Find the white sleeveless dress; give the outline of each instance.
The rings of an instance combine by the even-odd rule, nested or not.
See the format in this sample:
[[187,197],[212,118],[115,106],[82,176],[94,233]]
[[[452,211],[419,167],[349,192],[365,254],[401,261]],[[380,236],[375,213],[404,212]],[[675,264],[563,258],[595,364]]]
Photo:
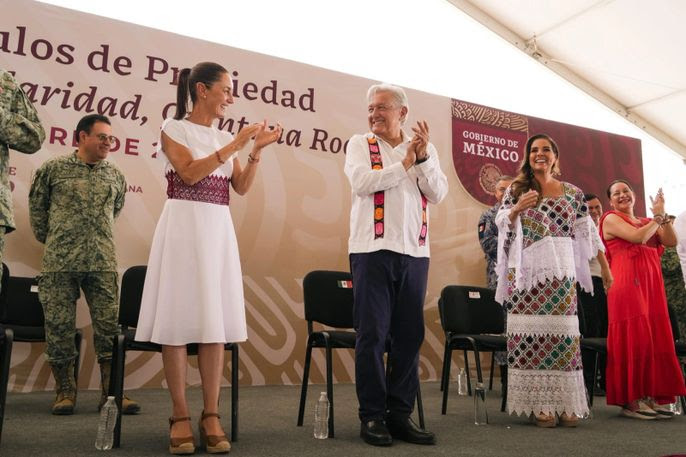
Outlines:
[[[135,340],[170,345],[184,345],[190,343],[220,343],[245,341],[247,337],[242,277],[237,241],[229,207],[229,191],[234,155],[207,177],[192,186],[185,185],[160,149],[159,153],[166,162],[165,170],[168,196],[154,234],[150,255]],[[186,120],[169,119],[163,123],[162,130],[170,139],[189,148],[195,160],[211,155],[234,139],[230,133],[192,123]]]

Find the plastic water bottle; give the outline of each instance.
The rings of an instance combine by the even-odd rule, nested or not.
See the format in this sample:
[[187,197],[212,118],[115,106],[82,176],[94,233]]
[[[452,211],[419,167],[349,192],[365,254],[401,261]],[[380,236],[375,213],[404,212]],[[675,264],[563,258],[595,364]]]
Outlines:
[[460,368],[458,373],[457,380],[458,395],[465,396],[468,394],[467,377],[464,368]]
[[315,439],[327,439],[328,437],[329,402],[326,392],[321,392],[320,396],[315,406],[314,435]]
[[111,450],[113,446],[114,434],[118,411],[114,396],[108,396],[106,402],[102,407],[99,420],[98,425],[95,447],[98,450]]
[[474,421],[475,425],[488,425],[488,417],[486,407],[485,395],[485,391],[483,383],[478,382],[474,390]]

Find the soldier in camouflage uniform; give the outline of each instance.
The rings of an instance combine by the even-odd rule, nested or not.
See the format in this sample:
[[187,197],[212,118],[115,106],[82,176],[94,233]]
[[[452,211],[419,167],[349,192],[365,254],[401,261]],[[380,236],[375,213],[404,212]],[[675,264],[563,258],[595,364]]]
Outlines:
[[[483,213],[479,219],[478,228],[479,241],[487,262],[486,272],[488,284],[488,288],[495,291],[497,287],[497,275],[495,271],[495,267],[497,259],[498,241],[498,230],[495,222],[495,218],[498,211],[505,192],[514,179],[510,176],[502,175],[496,183],[495,192],[497,203]],[[496,363],[501,366],[501,370],[505,369],[507,365],[507,352],[495,352],[495,359]],[[505,317],[508,315],[505,309],[503,311]]]
[[[46,354],[56,380],[57,397],[53,407],[53,414],[73,414],[76,398],[76,388],[73,371],[76,352],[73,344],[76,316],[76,302],[82,289],[89,307],[94,331],[94,345],[101,371],[102,394],[100,408],[106,399],[111,368],[112,337],[118,332],[118,276],[113,235],[114,221],[124,205],[126,182],[120,170],[106,160],[113,139],[109,119],[99,115],[87,115],[77,124],[78,149],[71,154],[48,160],[37,170],[32,183],[29,196],[30,222],[36,238],[45,245],[39,288],[39,297],[45,313]],[[121,411],[126,414],[137,413],[140,405],[126,398]]]
[[481,247],[484,252],[487,264],[486,272],[489,289],[495,290],[497,286],[497,276],[495,272],[495,266],[497,259],[498,233],[497,227],[495,223],[495,217],[499,209],[501,201],[506,189],[511,183],[513,179],[511,177],[503,175],[499,179],[496,184],[495,195],[497,203],[483,213],[479,219],[478,228],[478,234]]
[[[28,154],[34,153],[39,150],[45,137],[45,133],[34,107],[31,102],[21,89],[12,75],[7,71],[0,69],[0,262],[2,262],[5,235],[15,229],[12,206],[12,199],[9,181],[9,148]],[[2,269],[0,269],[0,280],[2,273]]]
[[682,340],[686,338],[686,290],[679,257],[676,247],[665,247],[661,262],[663,276],[666,295],[668,306],[674,310]]

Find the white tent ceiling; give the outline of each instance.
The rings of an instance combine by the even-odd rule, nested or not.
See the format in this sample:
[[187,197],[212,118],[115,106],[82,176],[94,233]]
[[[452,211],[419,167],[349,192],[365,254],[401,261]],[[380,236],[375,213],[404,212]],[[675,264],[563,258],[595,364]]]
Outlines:
[[686,38],[686,1],[675,0],[447,0],[451,3],[514,45],[634,123],[678,153],[686,157]]

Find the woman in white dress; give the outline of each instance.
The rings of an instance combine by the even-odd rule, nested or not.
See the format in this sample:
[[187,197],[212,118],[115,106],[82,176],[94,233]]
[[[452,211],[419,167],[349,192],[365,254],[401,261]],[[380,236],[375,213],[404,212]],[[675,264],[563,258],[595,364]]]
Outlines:
[[[209,453],[229,452],[230,444],[223,431],[217,414],[222,370],[224,366],[224,343],[245,341],[247,337],[241,270],[237,242],[229,208],[229,185],[241,196],[251,188],[263,148],[276,141],[282,133],[281,125],[268,129],[266,122],[244,127],[235,137],[212,126],[215,120],[224,116],[227,106],[233,103],[232,82],[226,69],[215,63],[205,62],[179,72],[176,115],[163,123],[160,141],[161,151],[166,161],[167,197],[153,238],[135,340],[161,343],[165,376],[173,405],[173,412],[170,418],[170,453],[175,454],[189,454],[196,451],[185,393],[188,343],[199,343],[198,364],[202,382],[204,409],[199,425],[202,443]],[[241,167],[237,154],[253,139],[246,167]],[[192,102],[192,110],[187,114],[188,97]]]

